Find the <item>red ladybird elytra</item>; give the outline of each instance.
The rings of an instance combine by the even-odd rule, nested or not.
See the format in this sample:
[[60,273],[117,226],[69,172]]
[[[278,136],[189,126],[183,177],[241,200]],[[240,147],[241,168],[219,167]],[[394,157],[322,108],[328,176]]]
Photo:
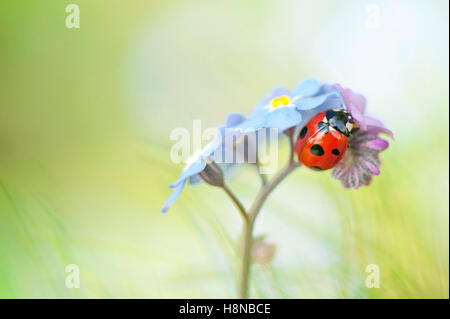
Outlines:
[[348,112],[342,109],[332,109],[317,114],[302,128],[296,141],[295,150],[299,160],[303,165],[315,170],[326,170],[334,167],[342,158],[347,150],[348,142],[348,138],[355,128],[354,120]]

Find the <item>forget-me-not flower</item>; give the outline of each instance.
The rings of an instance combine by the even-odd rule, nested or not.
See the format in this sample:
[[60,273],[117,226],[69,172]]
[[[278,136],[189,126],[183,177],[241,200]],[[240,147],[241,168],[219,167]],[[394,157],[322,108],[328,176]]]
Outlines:
[[322,107],[329,108],[342,107],[343,103],[340,95],[336,88],[326,84],[321,84],[315,79],[310,78],[301,82],[291,91],[285,88],[279,87],[274,89],[258,103],[249,117],[241,123],[233,128],[236,132],[247,133],[254,132],[264,128],[274,128],[282,132],[292,127],[300,125],[305,122],[303,114],[307,115],[316,109]]

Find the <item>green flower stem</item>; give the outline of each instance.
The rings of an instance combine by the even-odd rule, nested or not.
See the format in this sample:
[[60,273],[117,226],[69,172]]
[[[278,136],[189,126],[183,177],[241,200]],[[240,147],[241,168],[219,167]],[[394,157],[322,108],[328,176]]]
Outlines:
[[256,158],[256,165],[254,167],[256,168],[258,176],[259,176],[261,181],[262,185],[266,185],[267,184],[267,180],[266,175],[261,173],[260,171],[260,167],[261,165],[259,160],[257,156]]
[[280,171],[268,182],[262,186],[247,214],[243,224],[243,235],[241,239],[243,241],[242,248],[242,261],[239,279],[239,298],[243,299],[247,299],[249,295],[249,285],[251,262],[251,249],[253,241],[253,232],[255,221],[265,201],[270,194],[282,180],[290,174],[293,170],[300,165],[294,160],[294,143],[292,135],[289,136],[290,146],[290,155],[289,160],[285,167]]
[[248,216],[244,207],[240,201],[228,187],[224,184],[222,188],[232,201],[238,210],[243,220],[244,224],[246,224],[248,219]]

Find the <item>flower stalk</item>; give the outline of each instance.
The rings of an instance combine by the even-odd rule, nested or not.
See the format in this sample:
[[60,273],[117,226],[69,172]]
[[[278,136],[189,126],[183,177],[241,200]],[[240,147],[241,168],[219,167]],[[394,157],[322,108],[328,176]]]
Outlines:
[[299,165],[294,159],[294,144],[293,135],[289,136],[290,152],[288,163],[269,181],[267,183],[263,184],[247,213],[243,206],[233,193],[225,186],[223,188],[224,190],[234,203],[243,218],[243,233],[241,237],[241,245],[242,250],[240,270],[238,274],[239,283],[238,284],[238,297],[242,299],[247,299],[249,296],[249,288],[251,264],[251,251],[254,240],[253,236],[253,232],[256,219],[264,203],[273,190]]
[[223,185],[223,187],[222,187],[225,192],[229,197],[238,210],[242,218],[244,223],[246,223],[248,219],[248,217],[245,209],[243,205],[240,201],[228,187],[227,185]]

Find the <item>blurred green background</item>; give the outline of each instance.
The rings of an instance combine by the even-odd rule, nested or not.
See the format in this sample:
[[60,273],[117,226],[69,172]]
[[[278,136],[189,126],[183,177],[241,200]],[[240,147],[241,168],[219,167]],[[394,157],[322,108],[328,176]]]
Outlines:
[[[240,218],[222,191],[203,185],[188,187],[166,216],[159,211],[170,192],[166,185],[177,179],[181,165],[170,162],[170,131],[177,126],[191,129],[193,119],[201,119],[204,128],[220,125],[229,112],[239,110],[247,114],[261,97],[275,85],[292,87],[307,75],[327,82],[337,82],[367,95],[369,111],[383,119],[396,136],[389,149],[382,154],[382,174],[369,187],[345,191],[329,172],[296,171],[270,196],[256,225],[256,235],[265,234],[277,247],[277,254],[270,266],[254,266],[251,297],[262,298],[449,298],[449,126],[448,1],[211,1],[29,0],[17,1],[7,0],[0,3],[0,298],[173,298],[235,298],[236,241],[240,230]],[[253,169],[240,166],[230,180],[232,187],[248,206],[259,185]],[[65,7],[71,2],[80,5],[80,29],[65,28]],[[79,265],[81,282],[79,290],[65,287],[67,264]],[[368,289],[365,284],[367,264],[377,264],[380,269],[380,288]],[[286,152],[287,145],[281,143],[281,152]]]

